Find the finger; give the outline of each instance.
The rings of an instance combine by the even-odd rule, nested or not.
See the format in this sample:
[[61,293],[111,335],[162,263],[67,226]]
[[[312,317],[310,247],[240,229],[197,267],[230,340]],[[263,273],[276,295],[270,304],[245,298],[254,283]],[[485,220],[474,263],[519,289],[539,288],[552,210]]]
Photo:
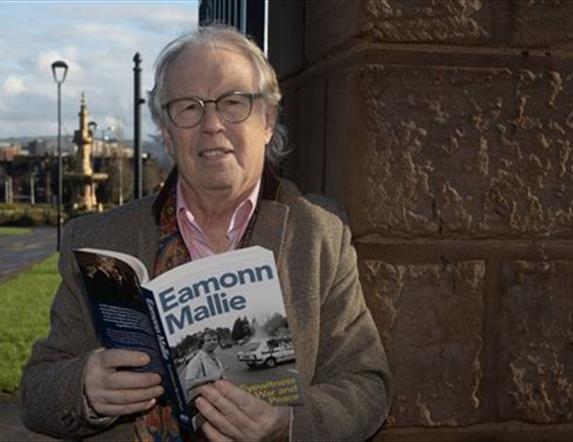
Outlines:
[[195,402],[196,407],[207,421],[218,431],[225,434],[234,439],[239,439],[241,435],[241,431],[227,419],[227,417],[222,413],[207,400],[200,396]]
[[150,358],[146,353],[141,352],[119,349],[109,349],[95,354],[99,356],[102,366],[109,369],[128,367],[140,367],[146,365],[150,362]]
[[146,411],[152,408],[156,403],[156,399],[149,400],[127,405],[99,404],[98,403],[97,409],[94,403],[94,409],[99,414],[103,416],[120,416],[129,415],[135,413]]
[[214,442],[229,442],[234,441],[217,430],[213,425],[206,421],[201,428],[203,432],[209,441]]
[[[246,418],[241,411],[240,406],[229,399],[224,392],[214,387],[214,384],[209,384],[201,387],[200,390],[201,395],[212,405],[229,418],[232,415],[237,415],[238,420]],[[231,383],[226,383],[233,387],[234,387]]]
[[266,403],[236,386],[230,382],[225,380],[219,380],[214,383],[215,389],[224,397],[231,402],[251,419],[255,419],[261,414],[261,406],[266,404]]
[[108,390],[102,393],[101,400],[107,404],[114,405],[129,405],[148,401],[161,396],[164,392],[163,387],[159,386],[143,389],[115,390]]
[[106,373],[102,380],[102,384],[105,389],[135,389],[152,387],[161,383],[161,376],[156,373],[140,373],[124,370],[121,371],[115,371],[110,373]]

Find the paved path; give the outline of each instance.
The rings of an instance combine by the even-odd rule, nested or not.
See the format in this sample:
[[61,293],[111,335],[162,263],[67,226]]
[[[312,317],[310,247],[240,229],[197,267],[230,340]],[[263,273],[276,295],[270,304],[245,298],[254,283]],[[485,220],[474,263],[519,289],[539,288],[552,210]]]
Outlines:
[[18,272],[34,264],[52,254],[56,251],[56,228],[35,228],[29,233],[17,235],[0,235],[0,282],[13,276]]
[[[14,276],[20,271],[25,269],[49,256],[55,252],[56,246],[56,228],[37,228],[28,233],[20,235],[0,235],[0,283]],[[27,442],[32,441],[36,442],[55,441],[53,439],[30,432],[25,429],[20,420],[19,404],[16,395],[9,395],[0,393],[0,442]]]

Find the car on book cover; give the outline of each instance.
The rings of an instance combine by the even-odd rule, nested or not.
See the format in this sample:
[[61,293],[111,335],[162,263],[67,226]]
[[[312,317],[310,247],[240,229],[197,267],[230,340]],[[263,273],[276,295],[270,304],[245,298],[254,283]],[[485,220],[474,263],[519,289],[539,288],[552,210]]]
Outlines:
[[274,367],[278,363],[295,361],[295,353],[292,341],[290,337],[283,337],[281,338],[271,338],[251,341],[246,345],[242,351],[237,352],[237,359],[242,362],[246,363],[250,367],[264,366],[270,368]]

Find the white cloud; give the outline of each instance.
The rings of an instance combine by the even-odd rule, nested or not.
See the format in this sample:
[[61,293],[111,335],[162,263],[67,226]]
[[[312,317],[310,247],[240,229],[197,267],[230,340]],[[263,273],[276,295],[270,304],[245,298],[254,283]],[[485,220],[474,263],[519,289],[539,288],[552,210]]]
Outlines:
[[3,87],[4,92],[8,95],[17,95],[22,93],[26,91],[26,87],[22,79],[14,75],[10,75],[4,82]]
[[103,23],[90,22],[81,24],[77,30],[78,35],[80,35],[91,38],[104,39],[109,42],[118,44],[123,46],[130,47],[136,45],[137,39],[131,34],[133,33],[123,29],[118,29],[116,25]]
[[157,10],[151,14],[147,11],[143,10],[139,10],[134,16],[135,19],[140,20],[141,26],[157,30],[162,29],[176,28],[178,34],[183,30],[188,30],[196,24],[194,21],[190,20],[189,9],[184,10],[171,7]]
[[123,130],[124,124],[121,118],[117,117],[107,116],[104,119],[106,128],[114,132]]
[[171,27],[183,27],[188,28],[197,24],[199,1],[176,2],[171,1],[159,2],[140,2],[136,4],[127,2],[108,2],[105,7],[96,3],[77,3],[73,9],[60,4],[57,10],[58,14],[72,20],[83,22],[87,19],[99,22],[122,22],[123,26],[139,28],[150,28],[164,33]]

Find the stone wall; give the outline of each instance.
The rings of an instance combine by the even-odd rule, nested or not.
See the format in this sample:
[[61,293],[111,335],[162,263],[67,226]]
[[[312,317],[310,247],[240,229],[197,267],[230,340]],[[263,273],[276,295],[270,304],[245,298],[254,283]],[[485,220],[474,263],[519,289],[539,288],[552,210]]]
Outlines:
[[395,383],[394,403],[385,429],[374,440],[572,440],[573,429],[573,2],[564,0],[402,0],[311,1],[301,2],[270,2],[270,57],[282,77],[286,118],[296,148],[284,170],[306,191],[326,193],[342,200],[349,211],[365,293],[389,355]]

